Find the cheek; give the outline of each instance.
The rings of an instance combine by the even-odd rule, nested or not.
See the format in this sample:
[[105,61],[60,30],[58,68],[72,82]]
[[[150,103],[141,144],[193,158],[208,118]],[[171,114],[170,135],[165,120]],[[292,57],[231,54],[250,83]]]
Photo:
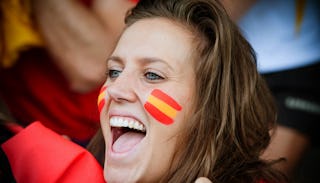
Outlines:
[[171,97],[165,93],[158,89],[156,89],[152,91],[144,105],[145,110],[155,119],[159,122],[166,125],[170,125],[174,123],[175,118],[178,112],[182,110],[182,107]]
[[108,99],[107,94],[107,86],[103,86],[100,90],[100,92],[97,100],[97,104],[99,112],[100,114],[104,106],[107,99]]

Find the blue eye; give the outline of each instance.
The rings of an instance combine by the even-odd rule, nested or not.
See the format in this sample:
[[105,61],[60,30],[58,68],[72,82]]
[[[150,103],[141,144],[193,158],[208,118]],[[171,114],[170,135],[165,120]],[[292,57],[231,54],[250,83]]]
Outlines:
[[108,73],[108,77],[112,79],[112,78],[116,78],[120,75],[121,71],[117,70],[109,70]]
[[149,80],[160,80],[164,79],[164,78],[155,73],[151,72],[147,72],[146,74],[145,72],[145,77]]

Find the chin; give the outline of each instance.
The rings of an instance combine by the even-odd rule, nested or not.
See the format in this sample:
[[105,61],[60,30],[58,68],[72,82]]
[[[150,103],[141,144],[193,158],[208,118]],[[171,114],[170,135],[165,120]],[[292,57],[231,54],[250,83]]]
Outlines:
[[160,177],[155,176],[155,174],[151,172],[146,173],[146,171],[142,170],[141,167],[136,168],[122,167],[115,168],[113,167],[109,167],[104,170],[104,175],[106,182],[111,183],[127,183],[146,182],[159,182],[160,178]]
[[[103,130],[105,138],[106,146],[104,174],[105,179],[108,183],[155,182],[159,182],[171,165],[173,150],[176,142],[175,138],[163,138],[161,135],[168,131],[165,127],[163,131],[159,130],[152,130],[141,120],[137,116],[131,115],[125,115],[123,114],[111,115],[106,124],[103,124]],[[166,137],[171,135],[165,135],[164,137]]]
[[135,117],[127,115],[115,115],[110,118],[109,123],[110,125],[106,126],[107,135],[106,142],[105,166],[104,173],[105,180],[109,183],[121,183],[142,182],[142,176],[146,171],[150,157],[151,151],[148,147],[148,139],[147,131],[144,124],[140,122],[140,120]]

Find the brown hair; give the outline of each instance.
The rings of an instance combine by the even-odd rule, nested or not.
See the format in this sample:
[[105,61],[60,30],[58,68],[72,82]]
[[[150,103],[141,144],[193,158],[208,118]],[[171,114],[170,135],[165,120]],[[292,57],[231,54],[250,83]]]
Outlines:
[[5,42],[4,35],[4,15],[2,9],[4,5],[4,1],[1,0],[0,3],[0,70],[1,68],[3,59],[4,59],[5,46],[4,43]]
[[271,164],[263,161],[259,158],[262,152],[267,146],[270,140],[269,129],[275,124],[276,114],[273,99],[264,81],[257,71],[255,54],[248,42],[243,38],[238,29],[229,18],[219,1],[209,0],[141,0],[129,14],[126,19],[127,26],[145,18],[165,18],[182,25],[194,34],[195,46],[194,56],[195,54],[196,92],[194,107],[194,112],[187,127],[183,131],[180,144],[177,148],[178,154],[178,163],[168,171],[161,182],[193,182],[198,177],[202,176],[207,177],[214,182],[256,182],[263,180],[270,182],[285,182],[281,174],[271,168]]

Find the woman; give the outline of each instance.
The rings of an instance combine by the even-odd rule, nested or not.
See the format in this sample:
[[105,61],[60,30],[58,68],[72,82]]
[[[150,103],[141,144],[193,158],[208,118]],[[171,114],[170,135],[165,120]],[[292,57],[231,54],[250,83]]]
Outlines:
[[[209,0],[157,0],[145,0],[138,3],[126,19],[126,27],[114,51],[107,61],[108,68],[107,79],[99,97],[98,101],[102,131],[106,146],[104,175],[107,182],[193,182],[198,177],[207,177],[214,182],[284,182],[283,176],[271,168],[269,163],[262,161],[259,157],[269,143],[270,137],[268,132],[276,117],[272,98],[264,82],[257,72],[254,53],[247,41],[242,37],[237,28],[230,20],[221,6],[218,2]],[[91,146],[96,154],[101,154],[102,145],[98,135]]]

